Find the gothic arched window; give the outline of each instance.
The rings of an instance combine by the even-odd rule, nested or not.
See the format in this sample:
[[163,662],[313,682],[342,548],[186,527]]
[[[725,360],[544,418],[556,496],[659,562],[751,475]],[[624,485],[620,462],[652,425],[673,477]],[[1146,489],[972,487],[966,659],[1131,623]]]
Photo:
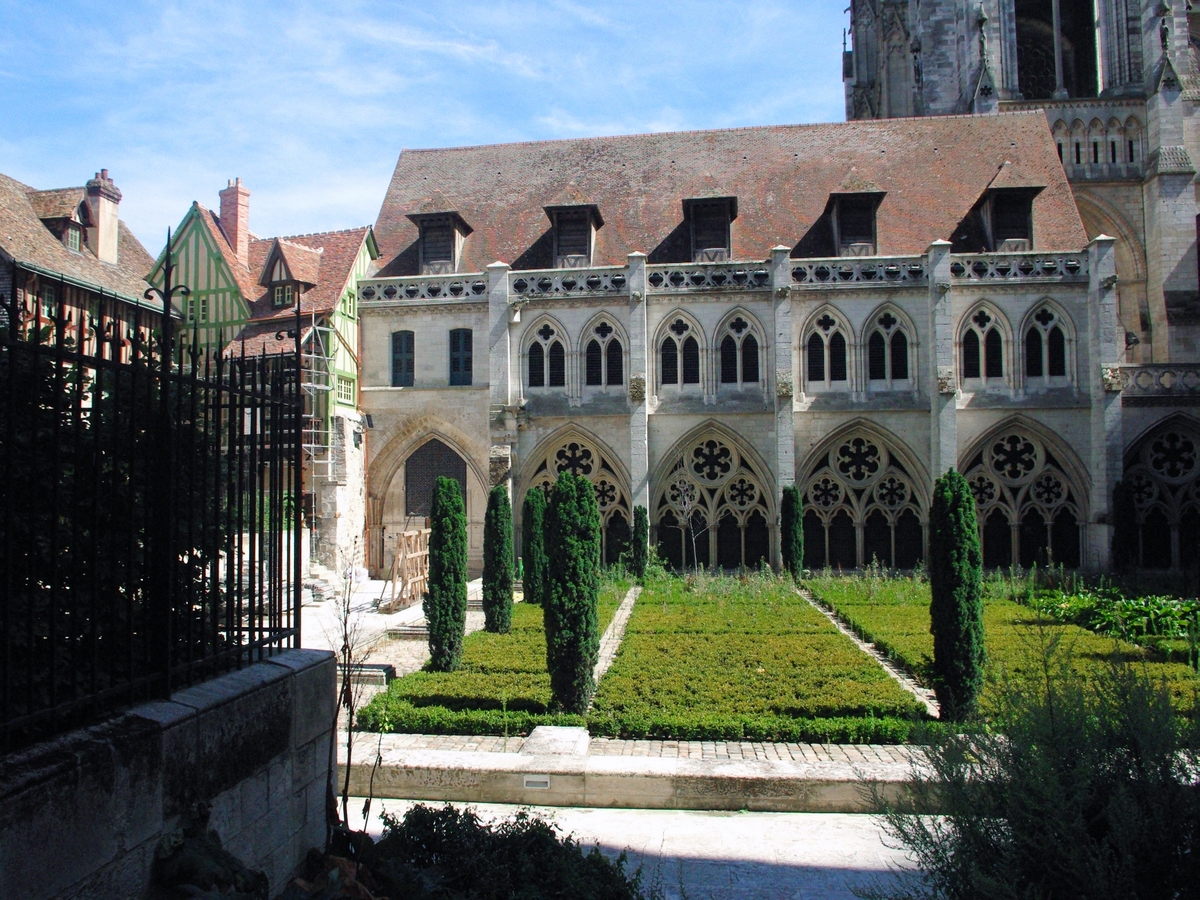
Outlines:
[[1039,383],[1032,379],[1040,379],[1042,384],[1052,384],[1051,379],[1068,377],[1066,324],[1055,311],[1044,306],[1029,320],[1024,341],[1024,370],[1026,378],[1026,386],[1035,386]]
[[701,383],[701,360],[700,345],[693,325],[680,316],[667,327],[667,334],[662,337],[659,346],[660,374],[660,385],[697,385]]
[[1005,376],[1004,355],[1004,337],[996,317],[987,310],[980,309],[967,322],[961,341],[961,375],[963,379],[979,379],[985,387],[1004,381]]
[[754,568],[770,563],[771,543],[771,514],[767,501],[766,481],[747,457],[719,436],[695,439],[680,453],[659,492],[656,513],[659,554],[672,567]]
[[723,328],[725,332],[719,343],[720,359],[720,384],[758,385],[760,372],[759,343],[752,330],[752,326],[739,314]]
[[1077,569],[1082,563],[1081,523],[1085,522],[1082,505],[1083,496],[1060,461],[1037,436],[1018,427],[998,433],[962,467],[975,499],[983,546],[983,564],[990,568],[1007,568],[1015,564],[1027,568],[1051,563]]
[[815,321],[805,344],[807,359],[807,385],[809,389],[846,389],[848,385],[849,360],[847,340],[841,325],[827,311]]
[[584,355],[585,364],[584,383],[588,386],[620,385],[624,384],[623,345],[613,326],[607,321],[601,321],[592,328],[587,340]]
[[887,567],[912,568],[924,555],[924,506],[915,489],[916,483],[911,474],[881,440],[865,433],[854,433],[840,440],[810,466],[803,486],[804,500],[805,567],[857,568],[875,561]]
[[868,381],[875,387],[892,387],[898,385],[908,388],[910,367],[909,354],[909,340],[899,319],[888,310],[876,319],[867,342]]
[[528,384],[530,388],[553,387],[565,387],[566,381],[565,350],[559,330],[555,325],[545,322],[534,331],[526,353],[527,361]]

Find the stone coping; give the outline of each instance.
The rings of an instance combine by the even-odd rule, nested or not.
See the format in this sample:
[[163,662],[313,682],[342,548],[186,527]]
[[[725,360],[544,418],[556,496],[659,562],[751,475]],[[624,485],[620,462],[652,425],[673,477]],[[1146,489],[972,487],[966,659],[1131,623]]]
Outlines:
[[[378,743],[360,734],[350,780],[351,794],[366,794],[377,745],[383,762],[374,775],[374,796],[386,798],[610,808],[749,810],[796,812],[871,812],[870,790],[895,799],[903,794],[920,757],[918,749],[872,745],[781,745],[746,742],[619,742],[593,738],[582,752],[563,753],[567,735],[556,737],[557,752],[527,752],[549,743],[536,733],[529,738],[459,737],[462,749],[429,749],[437,742],[412,740],[442,736],[387,735]],[[697,744],[705,756],[617,754],[610,751],[616,745],[661,744],[665,750],[672,744]],[[764,756],[716,757],[717,744],[740,749],[745,744],[762,749]],[[346,771],[345,747],[339,745],[339,785]],[[797,748],[772,758],[765,756],[765,747]]]

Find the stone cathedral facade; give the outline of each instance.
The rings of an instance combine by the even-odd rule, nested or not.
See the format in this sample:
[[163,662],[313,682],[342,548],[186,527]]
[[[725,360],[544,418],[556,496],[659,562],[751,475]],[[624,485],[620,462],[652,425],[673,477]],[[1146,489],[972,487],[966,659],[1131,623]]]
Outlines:
[[1015,4],[854,0],[852,45],[845,57],[848,123],[617,137],[402,152],[376,225],[380,268],[359,283],[362,411],[368,416],[368,564],[386,572],[396,534],[427,516],[433,478],[451,474],[465,487],[473,568],[480,567],[486,491],[504,481],[516,501],[568,470],[595,484],[609,560],[626,546],[634,505],[648,507],[654,542],[670,564],[733,567],[778,563],[779,494],[791,483],[803,488],[807,566],[911,566],[925,554],[931,483],[951,466],[965,473],[978,501],[985,563],[1105,568],[1112,548],[1112,488],[1121,478],[1134,488],[1140,564],[1157,569],[1184,566],[1200,539],[1200,439],[1195,195],[1190,112],[1195,77],[1185,12],[1143,13],[1122,0],[1097,0],[1098,18],[1064,0]]

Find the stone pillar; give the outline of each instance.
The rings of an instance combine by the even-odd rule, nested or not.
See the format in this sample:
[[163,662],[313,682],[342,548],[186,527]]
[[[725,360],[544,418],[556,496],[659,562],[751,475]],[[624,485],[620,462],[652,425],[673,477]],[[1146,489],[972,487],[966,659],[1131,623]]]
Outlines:
[[[776,246],[771,249],[770,271],[773,300],[773,320],[774,336],[772,354],[774,361],[774,384],[767,383],[775,396],[776,489],[775,494],[777,509],[781,508],[782,490],[795,484],[795,449],[793,349],[795,345],[792,315],[790,249],[785,246]],[[779,543],[778,519],[774,526],[775,535],[772,544],[772,563],[777,566],[782,562],[776,556]]]
[[640,505],[650,508],[650,487],[648,479],[649,454],[648,449],[648,417],[647,398],[650,392],[650,376],[648,360],[646,254],[637,251],[628,255],[629,317],[629,368],[628,399],[630,410],[630,470],[632,501],[635,506]]
[[1091,480],[1084,563],[1086,568],[1107,569],[1111,562],[1112,511],[1111,506],[1113,485],[1121,478],[1123,445],[1121,388],[1118,365],[1122,330],[1118,326],[1114,238],[1101,234],[1089,244],[1088,331],[1089,369],[1084,378],[1091,401],[1091,441],[1089,465]]
[[489,313],[488,317],[489,401],[489,487],[505,484],[513,501],[512,466],[516,433],[513,370],[511,348],[511,314],[508,289],[510,266],[501,262],[495,262],[487,267]]
[[930,309],[927,370],[931,409],[930,430],[930,477],[934,481],[952,467],[957,467],[957,432],[956,417],[957,387],[954,326],[951,305],[953,293],[951,288],[950,257],[951,243],[939,239],[928,247],[926,264],[929,283],[929,305]]

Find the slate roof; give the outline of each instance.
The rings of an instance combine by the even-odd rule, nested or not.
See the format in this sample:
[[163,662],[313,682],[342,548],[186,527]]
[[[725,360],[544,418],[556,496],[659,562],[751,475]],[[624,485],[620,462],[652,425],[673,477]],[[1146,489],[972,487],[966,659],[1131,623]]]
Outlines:
[[0,173],[0,251],[22,264],[56,275],[93,290],[102,290],[151,307],[156,305],[143,297],[149,285],[145,279],[154,265],[154,260],[123,222],[119,222],[118,243],[118,262],[114,265],[102,262],[85,246],[78,252],[68,250],[60,240],[46,228],[40,219],[68,215],[83,196],[84,188],[39,191]]
[[1088,241],[1044,115],[1038,110],[988,116],[949,116],[622,136],[401,152],[375,228],[383,262],[380,275],[416,275],[418,228],[406,217],[412,213],[456,210],[474,230],[464,241],[459,271],[480,271],[496,259],[520,268],[552,267],[550,222],[543,208],[569,195],[597,205],[606,224],[596,232],[594,265],[623,265],[632,250],[648,252],[651,262],[690,262],[690,236],[681,201],[704,196],[737,196],[739,214],[732,226],[732,257],[738,259],[765,259],[773,245],[796,247],[825,210],[830,194],[859,184],[886,193],[877,212],[877,252],[881,255],[921,255],[934,239],[948,239],[1007,162],[1003,186],[1041,187],[1033,205],[1035,250],[1080,250]]

